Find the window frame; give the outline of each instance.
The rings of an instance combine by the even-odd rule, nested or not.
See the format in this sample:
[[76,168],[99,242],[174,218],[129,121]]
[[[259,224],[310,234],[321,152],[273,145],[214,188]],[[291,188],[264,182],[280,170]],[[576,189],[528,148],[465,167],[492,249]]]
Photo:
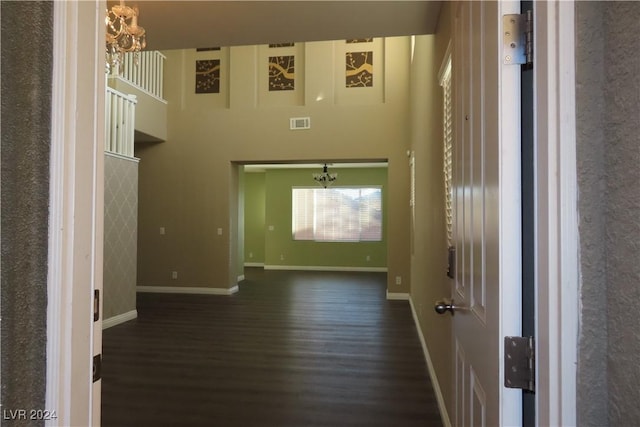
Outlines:
[[[351,185],[333,186],[326,188],[320,188],[316,186],[297,186],[295,185],[291,187],[291,237],[293,241],[300,242],[331,243],[379,243],[384,242],[385,238],[384,209],[384,186],[380,184],[370,184],[368,185]],[[314,230],[312,239],[296,238],[295,209],[296,211],[294,191],[298,189],[301,190],[328,191],[346,189],[360,190],[363,189],[372,189],[379,190],[380,194],[380,234],[378,239],[362,239],[362,228],[359,229],[359,237],[357,240],[353,239],[331,240],[320,239],[316,238],[315,223],[315,205],[314,208]]]

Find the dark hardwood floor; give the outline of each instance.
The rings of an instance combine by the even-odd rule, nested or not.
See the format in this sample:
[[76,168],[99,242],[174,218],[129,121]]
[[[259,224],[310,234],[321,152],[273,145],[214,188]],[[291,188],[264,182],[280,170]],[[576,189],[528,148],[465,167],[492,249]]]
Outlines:
[[442,426],[441,420],[408,301],[389,301],[385,300],[386,274],[377,273],[286,272],[248,268],[238,293],[232,296],[179,295],[138,293],[138,319],[105,330],[103,338],[102,395],[102,426]]

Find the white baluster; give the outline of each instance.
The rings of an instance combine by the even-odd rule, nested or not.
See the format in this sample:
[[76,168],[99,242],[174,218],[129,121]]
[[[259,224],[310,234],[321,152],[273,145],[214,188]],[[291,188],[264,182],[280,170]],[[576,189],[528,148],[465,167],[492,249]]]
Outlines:
[[158,68],[160,71],[160,75],[158,78],[158,98],[163,99],[164,99],[164,55],[160,54],[160,52],[158,52],[159,62]]
[[135,130],[135,108],[136,110],[135,95],[133,99],[129,104],[130,108],[130,112],[128,118],[130,127],[129,136],[129,140],[128,155],[133,158],[134,154]]
[[105,147],[107,151],[110,151],[111,127],[110,125],[111,121],[111,107],[112,95],[108,87],[105,99],[106,103],[105,108]]
[[118,136],[116,146],[116,153],[122,153],[122,148],[124,137],[124,100],[121,96],[118,99],[118,118],[117,116],[118,124]]
[[117,134],[118,130],[117,121],[117,110],[118,98],[116,94],[112,94],[112,105],[111,122],[111,126],[112,130],[111,132],[110,151],[115,152],[116,148]]

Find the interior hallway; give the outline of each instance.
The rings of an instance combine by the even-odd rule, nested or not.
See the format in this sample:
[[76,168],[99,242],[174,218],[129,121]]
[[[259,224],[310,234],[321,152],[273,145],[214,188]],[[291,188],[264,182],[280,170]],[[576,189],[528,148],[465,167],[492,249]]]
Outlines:
[[138,319],[104,330],[103,355],[102,422],[104,426],[389,426],[438,426],[442,424],[408,301],[386,301],[386,273],[359,273],[264,271],[260,268],[247,268],[238,293],[231,296],[138,293]]

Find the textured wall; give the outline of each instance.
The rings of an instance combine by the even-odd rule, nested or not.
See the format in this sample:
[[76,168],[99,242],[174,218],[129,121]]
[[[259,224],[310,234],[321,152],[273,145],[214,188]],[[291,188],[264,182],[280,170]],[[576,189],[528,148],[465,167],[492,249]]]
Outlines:
[[609,421],[611,426],[640,425],[640,362],[640,322],[638,318],[640,311],[640,80],[640,8],[639,2],[610,2],[605,5],[605,77],[607,84],[605,91],[605,124],[606,203],[605,207],[607,288],[608,348]]
[[640,388],[640,366],[637,361],[640,350],[640,334],[638,316],[640,309],[640,194],[640,139],[638,131],[640,124],[640,58],[635,54],[640,48],[640,20],[640,2],[578,2],[577,8],[577,142],[582,284],[581,293],[581,322],[578,376],[578,410],[580,425],[640,425]]
[[[1,8],[2,33],[1,106],[2,125],[1,196],[2,201],[1,216],[2,237],[1,250],[1,338],[2,344],[1,367],[1,398],[3,411],[16,410],[44,409],[46,369],[46,327],[49,167],[52,52],[52,29],[53,7],[51,2],[3,2]],[[39,425],[42,421],[8,420],[3,415],[3,425]]]
[[138,192],[138,161],[131,159],[127,159],[105,154],[104,170],[105,174],[104,253],[104,281],[103,320],[126,313],[136,309],[137,240]]
[[605,368],[607,356],[606,287],[606,270],[605,249],[602,243],[605,239],[605,204],[602,199],[606,188],[604,150],[605,137],[603,128],[605,107],[604,96],[604,39],[603,4],[599,2],[579,2],[576,9],[577,23],[576,84],[577,118],[577,161],[579,185],[579,198],[582,277],[581,299],[582,305],[578,369],[580,373],[578,380],[578,424],[585,426],[607,426],[607,372]]

